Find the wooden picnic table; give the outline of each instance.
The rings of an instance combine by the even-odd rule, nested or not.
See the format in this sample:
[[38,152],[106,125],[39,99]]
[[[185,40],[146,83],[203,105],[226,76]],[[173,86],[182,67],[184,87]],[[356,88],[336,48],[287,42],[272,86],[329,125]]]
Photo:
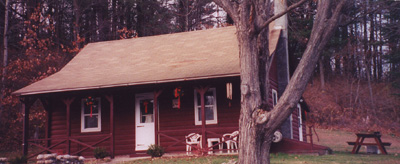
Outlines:
[[[382,142],[381,138],[381,134],[378,132],[374,132],[376,133],[366,133],[368,134],[362,133],[356,133],[357,138],[356,141],[357,142],[346,142],[350,145],[354,145],[353,149],[352,150],[352,154],[354,154],[358,153],[362,145],[375,146],[377,146],[381,153],[387,155],[387,150],[386,152],[385,146],[389,146],[392,144],[387,142]],[[373,138],[375,142],[376,143],[364,143],[365,138]]]

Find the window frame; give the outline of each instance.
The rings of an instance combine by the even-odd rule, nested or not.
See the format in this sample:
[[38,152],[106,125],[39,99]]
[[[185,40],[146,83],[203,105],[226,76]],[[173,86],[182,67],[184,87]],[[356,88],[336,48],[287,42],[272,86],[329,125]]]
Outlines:
[[84,114],[85,99],[84,97],[81,101],[81,132],[100,132],[101,130],[101,99],[100,97],[96,97],[95,100],[98,101],[98,112],[97,114],[93,114],[92,112],[92,116],[95,115],[99,116],[98,117],[98,127],[94,128],[85,128],[85,116],[91,115],[89,114]]
[[275,89],[271,89],[271,91],[272,103],[273,107],[277,105],[278,99],[278,94],[276,90]]
[[298,113],[297,119],[298,117],[298,123],[299,137],[299,141],[304,141],[303,134],[303,128],[302,113],[302,109],[300,104],[298,103],[297,105],[297,109],[296,109]]
[[[206,91],[208,92],[212,91],[214,98],[213,111],[214,119],[212,120],[206,120],[206,125],[209,124],[216,124],[218,123],[217,112],[217,101],[216,92],[216,88],[210,88]],[[202,125],[202,121],[199,120],[199,111],[197,110],[201,110],[201,105],[198,105],[197,96],[198,91],[194,90],[194,105],[195,121],[195,125]],[[212,105],[205,105],[205,107],[210,106]]]

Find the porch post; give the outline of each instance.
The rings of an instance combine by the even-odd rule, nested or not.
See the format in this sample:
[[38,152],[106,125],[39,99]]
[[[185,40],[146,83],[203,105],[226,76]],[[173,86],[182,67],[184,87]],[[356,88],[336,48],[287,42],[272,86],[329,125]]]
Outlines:
[[154,104],[153,102],[154,108],[154,119],[155,119],[154,123],[155,129],[154,127],[155,131],[155,144],[157,145],[161,144],[158,141],[159,136],[158,131],[158,120],[159,122],[158,115],[158,98],[159,96],[162,92],[162,90],[157,91],[156,89],[154,92]]
[[206,126],[205,111],[205,107],[204,96],[207,91],[210,88],[208,87],[199,87],[201,88],[196,88],[197,92],[199,92],[200,96],[201,104],[201,110],[202,126],[202,149],[205,149],[206,147]]
[[23,145],[22,143],[23,149],[23,155],[26,156],[28,155],[28,149],[29,131],[29,110],[31,106],[32,106],[36,99],[27,97],[25,98],[21,98],[20,100],[22,103],[22,109],[24,117],[23,122]]
[[108,101],[109,101],[110,105],[110,150],[111,158],[114,158],[114,151],[115,147],[114,140],[114,104],[113,97],[112,95],[110,96],[105,96]]
[[50,122],[52,119],[52,113],[51,106],[50,102],[42,98],[40,99],[41,101],[43,106],[46,111],[46,118],[45,133],[45,137],[46,141],[45,142],[45,146],[46,148],[50,146],[50,131],[51,127],[49,126],[51,126]]
[[69,98],[71,99],[64,99],[63,102],[65,103],[66,107],[66,122],[67,134],[66,132],[67,137],[66,146],[67,154],[70,154],[70,138],[71,134],[70,133],[71,129],[70,122],[70,106],[71,104],[74,100],[74,98]]

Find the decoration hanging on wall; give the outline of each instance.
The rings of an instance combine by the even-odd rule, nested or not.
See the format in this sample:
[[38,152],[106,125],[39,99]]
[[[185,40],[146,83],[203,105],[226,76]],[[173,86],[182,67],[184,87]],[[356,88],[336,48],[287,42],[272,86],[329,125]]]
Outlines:
[[90,108],[90,117],[92,117],[93,105],[94,107],[95,99],[93,97],[89,96],[88,96],[85,101],[87,106],[91,107]]
[[181,106],[180,99],[184,94],[184,90],[183,92],[182,87],[178,87],[174,89],[174,98],[178,99],[177,100],[173,100],[173,108],[178,108],[179,110]]
[[144,100],[143,104],[145,108],[145,114],[149,113],[148,112],[148,106],[149,102],[145,101]]
[[226,87],[227,95],[228,103],[229,107],[231,107],[232,95],[232,83],[226,83]]

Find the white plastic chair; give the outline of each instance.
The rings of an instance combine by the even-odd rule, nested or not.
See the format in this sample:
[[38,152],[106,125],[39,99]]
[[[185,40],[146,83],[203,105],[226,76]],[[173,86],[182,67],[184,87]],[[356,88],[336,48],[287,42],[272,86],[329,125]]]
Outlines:
[[197,145],[200,150],[202,146],[201,137],[203,137],[199,134],[195,133],[190,133],[189,135],[185,136],[186,140],[186,151],[188,155],[190,150],[191,152],[192,148],[192,145]]
[[223,143],[224,141],[227,145],[228,153],[231,152],[231,149],[236,149],[236,150],[238,149],[238,145],[237,143],[238,139],[239,131],[235,131],[232,133],[228,133],[223,135],[222,140]]

